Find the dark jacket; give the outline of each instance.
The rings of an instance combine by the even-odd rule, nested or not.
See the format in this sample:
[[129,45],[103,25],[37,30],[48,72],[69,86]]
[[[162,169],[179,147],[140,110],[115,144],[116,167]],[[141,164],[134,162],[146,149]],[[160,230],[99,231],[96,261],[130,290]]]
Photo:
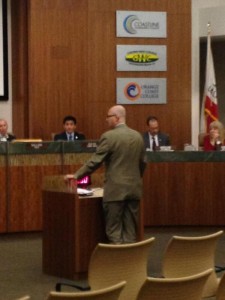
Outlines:
[[[170,141],[169,136],[163,133],[160,133],[159,131],[158,136],[159,147],[162,146],[170,146]],[[149,133],[150,132],[145,132],[143,135],[144,140],[145,148],[150,148]]]
[[[63,140],[68,140],[67,137],[67,136],[66,132],[61,132],[63,133],[57,134],[54,136],[54,141],[61,141],[59,140],[65,141]],[[85,140],[85,135],[82,134],[77,132],[74,132],[74,140]]]

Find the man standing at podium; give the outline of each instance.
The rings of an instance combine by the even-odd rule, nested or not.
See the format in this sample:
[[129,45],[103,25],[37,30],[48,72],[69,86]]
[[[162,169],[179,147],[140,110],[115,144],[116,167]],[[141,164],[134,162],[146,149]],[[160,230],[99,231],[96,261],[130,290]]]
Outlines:
[[139,212],[140,200],[142,196],[142,176],[144,171],[145,163],[144,159],[145,151],[143,139],[140,133],[130,128],[126,124],[126,112],[124,106],[117,105],[110,108],[106,117],[106,121],[110,130],[101,135],[100,141],[95,154],[73,175],[66,175],[65,179],[69,180],[71,178],[79,179],[93,172],[101,166],[104,161],[105,165],[105,179],[104,188],[103,205],[106,227],[106,234],[110,243],[116,244],[129,243],[135,242],[137,238],[137,230],[139,218]]

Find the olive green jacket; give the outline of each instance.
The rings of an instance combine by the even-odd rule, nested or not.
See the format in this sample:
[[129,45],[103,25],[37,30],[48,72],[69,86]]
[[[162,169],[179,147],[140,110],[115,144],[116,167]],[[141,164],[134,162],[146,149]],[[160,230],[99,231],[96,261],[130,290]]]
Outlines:
[[121,124],[116,127],[104,133],[101,137],[96,152],[75,174],[75,178],[79,179],[86,175],[90,174],[102,165],[103,161],[105,164],[105,171],[104,194],[103,201],[122,201],[126,199],[135,199],[139,200],[142,196],[142,177],[145,166],[145,160],[144,162],[145,152],[143,138],[141,134],[124,124]]

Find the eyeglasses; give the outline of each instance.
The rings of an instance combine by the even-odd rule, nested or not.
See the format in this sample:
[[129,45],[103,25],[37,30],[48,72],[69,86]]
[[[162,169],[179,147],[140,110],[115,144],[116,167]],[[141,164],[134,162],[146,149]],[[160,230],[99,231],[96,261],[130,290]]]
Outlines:
[[107,115],[106,118],[109,118],[117,115],[114,114],[110,115]]

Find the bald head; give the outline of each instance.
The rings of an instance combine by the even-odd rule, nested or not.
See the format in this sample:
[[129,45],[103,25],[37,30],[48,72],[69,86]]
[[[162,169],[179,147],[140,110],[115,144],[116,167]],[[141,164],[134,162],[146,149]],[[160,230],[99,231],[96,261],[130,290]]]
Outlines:
[[116,105],[116,106],[111,107],[108,112],[106,120],[108,124],[109,128],[113,128],[117,126],[119,124],[125,123],[126,121],[126,111],[124,107],[120,105]]
[[0,134],[3,136],[7,134],[8,126],[8,124],[6,120],[4,119],[0,119]]
[[119,118],[121,122],[125,122],[126,116],[126,111],[124,107],[120,105],[116,105],[116,106],[111,107],[109,111],[113,114],[114,114]]
[[5,119],[1,118],[0,117],[0,122],[4,122],[7,123],[7,121]]

